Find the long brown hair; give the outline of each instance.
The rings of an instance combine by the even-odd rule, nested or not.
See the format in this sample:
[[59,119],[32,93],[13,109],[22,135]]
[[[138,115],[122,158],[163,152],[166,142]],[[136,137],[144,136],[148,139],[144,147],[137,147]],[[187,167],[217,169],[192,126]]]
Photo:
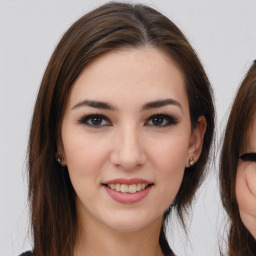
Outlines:
[[[212,97],[212,90],[203,68],[196,54],[180,30],[168,19],[160,13],[153,9],[144,5],[136,5],[112,2],[100,7],[87,14],[74,23],[63,36],[56,48],[49,62],[42,81],[35,106],[30,133],[29,146],[29,197],[31,204],[32,231],[34,238],[34,252],[36,256],[55,256],[72,255],[76,238],[77,224],[74,197],[75,193],[69,178],[67,168],[61,170],[55,159],[57,139],[60,133],[60,127],[63,113],[72,84],[83,70],[87,64],[99,56],[109,51],[123,47],[141,47],[149,45],[163,50],[173,58],[179,66],[184,76],[189,104],[192,130],[196,125],[197,120],[200,115],[205,116],[207,125],[201,156],[196,164],[188,171],[186,170],[181,187],[176,197],[175,206],[180,217],[183,221],[183,212],[191,203],[194,193],[203,179],[213,136],[214,124],[214,109]],[[167,245],[165,234],[165,221],[170,211],[170,207],[163,216],[163,224],[160,237],[160,244],[164,252]]]
[[229,255],[232,256],[253,256],[256,252],[256,242],[244,225],[240,217],[235,188],[236,184],[236,177],[239,154],[240,150],[243,146],[247,138],[247,134],[255,113],[256,113],[256,60],[249,70],[240,87],[236,95],[229,117],[223,142],[220,160],[220,185],[222,202],[230,220],[230,229],[228,237]]

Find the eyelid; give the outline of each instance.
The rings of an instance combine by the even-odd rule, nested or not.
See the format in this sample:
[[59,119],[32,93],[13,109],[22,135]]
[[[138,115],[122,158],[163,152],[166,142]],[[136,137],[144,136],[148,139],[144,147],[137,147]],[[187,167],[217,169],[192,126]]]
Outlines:
[[240,159],[245,162],[248,161],[256,162],[256,153],[252,153],[254,152],[250,153],[246,153],[240,156]]
[[[91,114],[87,114],[78,119],[78,123],[81,124],[89,126],[89,127],[98,128],[106,126],[111,126],[112,124],[109,118],[102,114],[98,113],[95,113]],[[108,122],[109,124],[100,125],[96,125],[90,124],[89,125],[88,120],[92,119],[94,117],[98,117],[103,119],[101,120],[104,120]]]
[[150,117],[146,119],[146,124],[151,120],[156,117],[162,117],[162,118],[167,120],[168,124],[162,125],[156,126],[158,125],[148,125],[150,126],[161,127],[165,127],[173,125],[176,125],[178,122],[178,118],[177,118],[171,114],[163,112],[159,112],[161,113],[154,114],[150,116]]
[[[178,117],[177,119],[174,115],[167,113],[166,113],[160,112],[162,113],[157,113],[150,116],[146,119],[146,125],[149,126],[154,126],[159,128],[164,127],[175,125],[178,123]],[[89,127],[98,128],[106,126],[111,126],[112,124],[111,120],[109,118],[102,114],[98,113],[93,113],[91,114],[87,114],[78,119],[78,123],[81,124],[89,126]],[[108,124],[104,124],[96,125],[91,124],[87,121],[95,117],[98,118],[102,118],[102,120],[104,120],[109,123]],[[153,118],[163,118],[165,123],[160,125],[148,124]]]

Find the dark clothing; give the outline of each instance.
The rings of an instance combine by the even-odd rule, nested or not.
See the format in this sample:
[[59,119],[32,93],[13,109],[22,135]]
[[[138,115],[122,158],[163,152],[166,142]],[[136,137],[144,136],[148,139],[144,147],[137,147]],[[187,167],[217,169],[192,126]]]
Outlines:
[[32,252],[28,251],[23,253],[19,256],[33,256]]
[[167,255],[165,252],[165,256],[175,256],[175,255],[171,249],[170,249],[168,253],[167,251]]
[[[169,247],[165,253],[165,256],[175,256],[175,255]],[[32,252],[28,251],[23,253],[19,256],[33,256]]]
[[162,247],[162,252],[163,252],[165,256],[175,256],[175,255],[169,246],[168,247],[168,248],[163,249]]

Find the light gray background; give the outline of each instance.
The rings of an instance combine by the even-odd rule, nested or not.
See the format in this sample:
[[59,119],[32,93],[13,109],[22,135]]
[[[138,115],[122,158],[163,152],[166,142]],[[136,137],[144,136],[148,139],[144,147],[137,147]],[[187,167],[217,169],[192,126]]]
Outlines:
[[[61,36],[72,23],[85,13],[106,1],[101,0],[91,1],[66,1],[8,0],[0,1],[0,164],[0,254],[5,256],[12,255],[17,255],[23,251],[31,248],[28,232],[29,223],[26,198],[27,194],[27,183],[25,174],[26,164],[26,150],[29,126],[36,95],[43,73],[52,52]],[[204,0],[200,1],[156,0],[141,1],[148,4],[162,12],[172,20],[185,34],[199,55],[212,83],[215,93],[218,122],[218,138],[227,119],[227,112],[237,87],[249,66],[256,57],[256,2],[252,0],[222,0],[218,1]],[[219,255],[218,250],[219,244],[222,245],[225,238],[225,220],[219,197],[218,186],[216,179],[217,171],[216,166],[212,166],[209,176],[197,195],[197,199],[194,205],[187,237],[174,219],[167,234],[173,248],[178,256],[210,256]]]

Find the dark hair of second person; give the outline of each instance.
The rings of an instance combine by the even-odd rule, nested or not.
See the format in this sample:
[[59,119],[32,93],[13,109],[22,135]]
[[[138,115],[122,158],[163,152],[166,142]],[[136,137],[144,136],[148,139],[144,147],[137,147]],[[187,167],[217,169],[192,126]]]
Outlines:
[[[222,202],[229,218],[230,226],[228,237],[229,256],[247,256],[255,255],[256,247],[255,234],[250,233],[250,228],[243,218],[243,212],[240,199],[243,193],[240,189],[239,186],[241,178],[238,171],[241,165],[250,163],[250,165],[255,164],[255,159],[248,158],[249,154],[246,154],[253,140],[251,132],[255,131],[256,127],[252,127],[256,116],[256,62],[254,61],[237,92],[229,117],[225,133],[221,152],[220,163],[220,185]],[[256,195],[254,204],[248,205],[256,211]],[[241,171],[246,173],[246,167]],[[246,184],[246,180],[243,180],[244,184]],[[243,200],[247,201],[248,199]]]

